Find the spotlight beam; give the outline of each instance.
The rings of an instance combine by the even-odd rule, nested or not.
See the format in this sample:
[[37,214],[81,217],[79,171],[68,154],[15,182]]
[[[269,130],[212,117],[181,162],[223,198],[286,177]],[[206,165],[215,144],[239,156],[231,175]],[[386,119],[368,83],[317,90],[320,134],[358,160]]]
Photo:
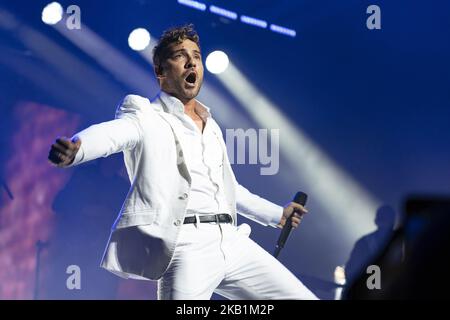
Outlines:
[[124,84],[131,89],[136,90],[138,94],[146,95],[150,91],[158,92],[159,88],[155,78],[151,76],[151,73],[143,71],[141,67],[131,61],[85,25],[82,25],[81,32],[73,32],[58,24],[53,26],[61,34],[94,59],[109,72],[114,75],[116,79]]
[[280,150],[282,154],[305,183],[311,194],[315,195],[322,208],[330,215],[340,215],[337,221],[348,241],[352,241],[374,229],[373,217],[380,203],[360,185],[335,164],[328,156],[315,145],[311,139],[280,112],[278,108],[256,89],[244,75],[230,62],[227,70],[216,76],[227,89],[234,96],[261,127],[271,129],[280,129]]

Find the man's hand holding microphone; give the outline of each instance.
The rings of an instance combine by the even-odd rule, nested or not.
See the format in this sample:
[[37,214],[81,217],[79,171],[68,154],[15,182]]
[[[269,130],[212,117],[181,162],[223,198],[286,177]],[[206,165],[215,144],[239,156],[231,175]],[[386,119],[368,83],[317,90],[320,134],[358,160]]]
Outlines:
[[284,207],[282,216],[280,222],[277,227],[282,229],[274,252],[274,256],[278,257],[285,244],[292,229],[297,228],[301,222],[303,215],[308,212],[304,207],[306,203],[307,199],[307,194],[303,192],[297,192],[292,202]]

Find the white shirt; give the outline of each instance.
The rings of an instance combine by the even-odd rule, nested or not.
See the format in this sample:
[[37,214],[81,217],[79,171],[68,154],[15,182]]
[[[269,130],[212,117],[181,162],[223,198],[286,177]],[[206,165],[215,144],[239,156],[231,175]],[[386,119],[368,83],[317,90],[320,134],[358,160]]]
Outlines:
[[162,91],[160,97],[171,115],[179,121],[177,122],[183,134],[179,137],[185,146],[189,146],[184,152],[187,166],[192,179],[190,195],[187,205],[187,214],[194,213],[230,213],[226,202],[226,198],[224,192],[223,169],[223,159],[224,155],[217,136],[213,131],[208,121],[211,117],[210,109],[197,101],[195,108],[196,113],[201,117],[205,124],[203,134],[193,120],[184,111],[184,106],[180,100]]

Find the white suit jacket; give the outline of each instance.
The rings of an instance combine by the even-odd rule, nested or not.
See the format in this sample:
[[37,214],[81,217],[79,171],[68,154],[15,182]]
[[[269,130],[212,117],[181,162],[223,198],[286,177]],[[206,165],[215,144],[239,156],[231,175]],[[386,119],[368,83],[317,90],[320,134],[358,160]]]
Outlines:
[[[124,152],[124,159],[131,186],[119,214],[112,228],[111,235],[100,266],[122,277],[129,278],[158,280],[169,266],[177,241],[177,237],[185,215],[190,191],[191,178],[189,172],[189,165],[183,157],[183,150],[189,146],[182,145],[177,137],[182,134],[174,123],[177,119],[168,113],[167,105],[179,100],[167,95],[159,95],[152,104],[148,99],[135,95],[127,95],[117,109],[114,120],[93,125],[73,136],[81,139],[81,146],[71,166],[119,152]],[[283,208],[252,193],[238,183],[231,168],[221,130],[215,121],[210,117],[211,126],[224,153],[223,168],[224,190],[229,208],[233,218],[233,224],[236,225],[236,212],[261,224],[275,226],[281,219]]]

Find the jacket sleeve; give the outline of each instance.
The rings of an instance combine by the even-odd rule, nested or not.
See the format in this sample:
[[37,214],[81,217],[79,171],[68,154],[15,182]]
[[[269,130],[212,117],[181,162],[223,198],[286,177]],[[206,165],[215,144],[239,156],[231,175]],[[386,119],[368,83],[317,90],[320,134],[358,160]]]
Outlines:
[[142,138],[142,130],[139,123],[139,118],[141,111],[141,105],[145,102],[144,98],[134,95],[127,95],[119,105],[116,111],[115,119],[113,120],[93,125],[75,134],[72,138],[79,138],[81,141],[81,145],[74,160],[70,166],[74,166],[101,157],[105,157],[118,152],[135,148]]
[[250,192],[250,191],[238,183],[236,181],[236,200],[237,212],[246,217],[265,226],[269,225],[275,227],[280,222],[283,212],[283,207],[282,207],[259,196]]

